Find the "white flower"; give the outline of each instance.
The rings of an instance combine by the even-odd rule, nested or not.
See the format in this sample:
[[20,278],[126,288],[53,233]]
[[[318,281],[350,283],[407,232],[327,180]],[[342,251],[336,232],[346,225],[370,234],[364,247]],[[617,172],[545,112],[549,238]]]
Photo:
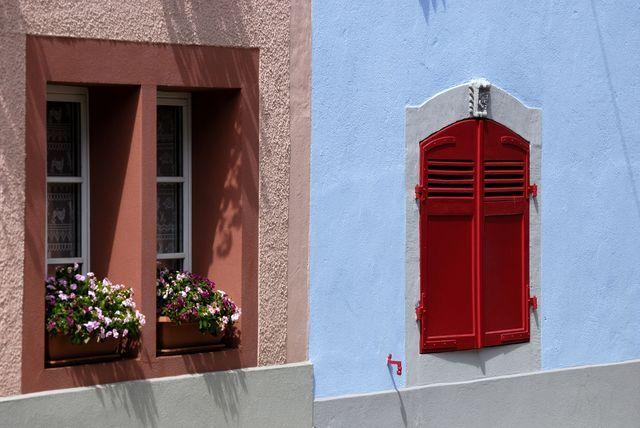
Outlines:
[[190,290],[191,290],[189,286],[186,286],[184,290],[184,291],[188,293]]
[[234,323],[235,322],[239,319],[240,315],[239,313],[235,313],[231,315],[231,319]]
[[113,336],[114,338],[118,338],[119,336],[119,334],[117,330],[113,330]]
[[145,316],[141,313],[138,311],[136,311],[136,317],[142,326],[144,326],[146,322]]

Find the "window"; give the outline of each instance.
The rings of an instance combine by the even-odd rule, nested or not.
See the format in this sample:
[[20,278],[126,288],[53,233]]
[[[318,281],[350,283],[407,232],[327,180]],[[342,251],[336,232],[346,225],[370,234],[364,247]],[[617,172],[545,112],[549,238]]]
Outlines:
[[191,270],[191,205],[191,168],[190,95],[181,93],[158,93],[157,120],[157,258],[160,263],[172,270]]
[[420,305],[416,311],[421,324],[421,353],[468,349],[527,341],[529,336],[529,143],[497,122],[484,119],[466,119],[438,131],[420,143],[420,184],[415,188],[420,204]]
[[47,188],[46,256],[47,272],[52,273],[56,266],[78,263],[85,272],[89,269],[89,239],[88,226],[89,206],[88,175],[89,163],[88,158],[87,93],[86,89],[77,87],[48,86],[46,113],[46,130],[47,152],[46,160]]
[[[22,346],[22,392],[117,382],[126,380],[256,366],[257,360],[258,327],[259,99],[259,53],[257,49],[143,43],[27,36],[25,142],[25,232]],[[45,329],[46,305],[42,283],[48,268],[78,262],[98,276],[134,289],[134,299],[147,318],[137,358],[119,358],[52,368],[48,359],[49,342]],[[237,326],[242,335],[241,346],[219,349],[215,357],[200,354],[158,355],[156,304],[156,266],[158,259],[216,280],[244,311]],[[168,214],[160,252],[157,247],[157,188],[169,184],[175,209]],[[161,143],[160,153],[170,152],[158,170],[157,144]],[[47,202],[65,199],[64,210]],[[156,136],[159,118],[163,122],[160,142]],[[161,92],[162,87],[174,88],[177,92]],[[110,58],[110,67],[105,67],[102,58]],[[190,237],[191,228],[199,232]],[[67,82],[65,87],[53,82]]]

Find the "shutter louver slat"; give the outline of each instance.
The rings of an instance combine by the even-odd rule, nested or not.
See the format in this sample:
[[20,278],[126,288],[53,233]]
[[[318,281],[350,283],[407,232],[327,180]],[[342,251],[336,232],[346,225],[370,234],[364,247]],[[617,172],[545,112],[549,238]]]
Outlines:
[[431,160],[427,162],[427,192],[428,198],[436,198],[440,197],[455,198],[473,197],[474,169],[473,161],[467,160]]
[[524,162],[514,161],[504,161],[499,160],[495,161],[485,161],[484,166],[484,194],[486,198],[515,197],[522,197],[525,193],[525,177]]

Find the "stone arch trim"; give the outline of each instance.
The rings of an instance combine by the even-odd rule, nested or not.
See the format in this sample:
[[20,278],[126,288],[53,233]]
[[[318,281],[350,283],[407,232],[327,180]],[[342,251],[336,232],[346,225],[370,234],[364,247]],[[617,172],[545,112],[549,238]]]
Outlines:
[[[436,383],[464,381],[478,378],[537,371],[541,368],[540,330],[541,308],[531,314],[531,342],[472,350],[429,354],[419,354],[419,326],[415,318],[415,308],[418,302],[420,289],[419,246],[419,213],[414,194],[414,187],[418,182],[419,160],[419,143],[430,135],[455,122],[474,117],[491,119],[502,124],[521,136],[530,143],[530,181],[537,184],[540,191],[541,165],[541,109],[528,107],[508,92],[492,84],[487,79],[478,79],[451,88],[437,94],[419,106],[406,107],[405,135],[406,139],[405,158],[406,235],[405,254],[405,344],[407,387]],[[541,191],[537,198],[531,198],[530,215],[530,285],[531,295],[536,295],[541,301],[540,284],[540,225]]]

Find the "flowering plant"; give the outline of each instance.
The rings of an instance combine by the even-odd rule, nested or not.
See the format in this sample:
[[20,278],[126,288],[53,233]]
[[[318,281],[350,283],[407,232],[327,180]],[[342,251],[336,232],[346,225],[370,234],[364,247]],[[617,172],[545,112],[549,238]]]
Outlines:
[[61,267],[56,269],[55,275],[48,278],[45,283],[46,289],[46,331],[54,335],[66,335],[70,336],[72,343],[79,344],[88,343],[93,337],[99,342],[111,337],[121,340],[121,350],[125,349],[140,337],[140,329],[145,323],[145,316],[138,311],[132,297],[134,292],[125,286],[111,283],[108,279],[98,280],[93,273],[80,274],[77,264],[72,267]]
[[233,329],[233,325],[239,318],[241,311],[225,292],[216,288],[215,284],[209,279],[184,271],[170,271],[165,268],[159,268],[157,278],[157,306],[159,315],[168,317],[171,321],[178,324],[192,322],[197,322],[199,330],[202,334],[209,333],[215,335],[230,334]]

